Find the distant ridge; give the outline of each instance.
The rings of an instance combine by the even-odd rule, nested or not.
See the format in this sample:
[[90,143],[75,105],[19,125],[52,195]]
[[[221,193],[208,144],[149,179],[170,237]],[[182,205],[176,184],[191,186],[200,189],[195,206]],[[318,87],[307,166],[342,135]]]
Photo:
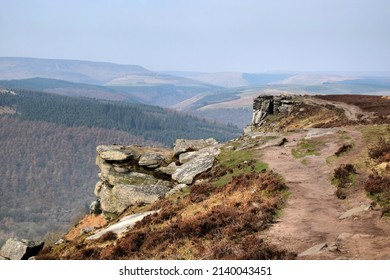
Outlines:
[[133,74],[147,74],[152,72],[138,65],[123,65],[105,62],[96,62],[76,60],[56,59],[27,58],[17,57],[0,57],[0,79],[23,79],[39,77],[46,78],[57,79],[81,83],[100,84],[104,84],[118,77]]
[[[104,62],[96,62],[76,60],[5,57],[0,57],[0,80],[5,84],[12,84],[13,89],[17,83],[17,88],[41,90],[65,95],[90,97],[94,98],[114,100],[126,100],[167,107],[187,99],[202,92],[213,90],[220,87],[196,80],[148,70],[141,66],[135,65],[126,65]],[[96,88],[91,88],[92,84]],[[74,83],[70,86],[69,82]]]
[[20,57],[0,57],[0,80],[39,78],[44,78],[61,80],[79,83],[83,83],[100,85],[137,86],[148,86],[165,85],[169,84],[174,85],[209,88],[214,87],[206,83],[172,75],[151,71],[139,65],[125,65],[106,62],[97,62],[77,60],[57,59],[26,58]]

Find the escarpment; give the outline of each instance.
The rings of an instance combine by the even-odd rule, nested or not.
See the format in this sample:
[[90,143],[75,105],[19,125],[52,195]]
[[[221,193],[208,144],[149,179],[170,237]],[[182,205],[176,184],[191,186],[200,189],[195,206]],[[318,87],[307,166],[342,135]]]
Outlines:
[[271,96],[263,95],[265,96],[260,96],[253,100],[253,110],[252,125],[257,126],[261,126],[265,123],[265,119],[270,115],[279,115],[277,114],[287,115],[291,113],[294,106],[301,103],[296,96],[288,95],[275,96]]
[[364,124],[374,121],[369,118],[366,113],[356,106],[344,103],[325,100],[318,96],[311,96],[291,95],[285,94],[276,96],[270,95],[262,95],[254,99],[252,120],[251,124],[244,129],[244,133],[259,132],[282,132],[293,131],[298,129],[321,128],[327,128],[347,125]]
[[[292,186],[299,190],[301,182],[296,183],[295,173],[303,177],[302,184],[316,185],[307,183],[306,175],[311,180],[318,182],[317,174],[322,170],[321,157],[325,157],[341,163],[353,155],[332,156],[336,148],[355,139],[361,141],[354,127],[343,129],[331,126],[356,123],[355,114],[360,112],[347,104],[341,105],[327,101],[322,101],[310,96],[283,95],[279,96],[260,96],[254,100],[252,123],[244,131],[243,135],[226,143],[219,143],[213,139],[201,140],[177,139],[173,149],[150,147],[116,145],[98,145],[96,163],[100,169],[99,180],[95,187],[96,200],[91,205],[91,212],[98,215],[89,215],[82,221],[98,217],[105,220],[106,224],[93,226],[82,222],[72,229],[75,234],[58,245],[49,247],[38,257],[42,259],[265,259],[293,259],[309,245],[317,242],[318,231],[308,232],[308,239],[299,239],[299,249],[290,249],[290,245],[294,243],[296,235],[284,234],[284,229],[279,232],[278,228],[284,221],[278,216],[285,205]],[[318,257],[337,258],[330,250],[324,250]],[[295,167],[288,172],[278,172],[278,164]],[[278,241],[268,234],[273,227],[280,234]],[[321,183],[332,191],[332,186],[323,175]],[[337,204],[336,198],[326,194],[327,199]],[[310,210],[308,214],[316,223],[314,212]],[[295,223],[301,216],[297,216],[287,222]],[[317,204],[323,203],[321,186],[320,196]],[[287,180],[281,177],[286,174],[293,177]],[[331,167],[324,166],[326,172],[332,172]],[[299,152],[295,159],[294,150]],[[297,227],[304,223],[298,222]],[[327,146],[324,141],[330,141]]]

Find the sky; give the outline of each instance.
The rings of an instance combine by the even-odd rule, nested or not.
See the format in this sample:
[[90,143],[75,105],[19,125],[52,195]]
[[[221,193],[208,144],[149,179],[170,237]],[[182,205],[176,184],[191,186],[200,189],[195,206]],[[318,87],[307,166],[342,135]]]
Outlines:
[[112,62],[122,64],[137,64],[156,71],[169,70],[211,72],[252,72],[293,71],[310,72],[314,71],[379,72],[390,72],[390,0],[384,0],[0,0],[0,57],[26,57],[70,59]]

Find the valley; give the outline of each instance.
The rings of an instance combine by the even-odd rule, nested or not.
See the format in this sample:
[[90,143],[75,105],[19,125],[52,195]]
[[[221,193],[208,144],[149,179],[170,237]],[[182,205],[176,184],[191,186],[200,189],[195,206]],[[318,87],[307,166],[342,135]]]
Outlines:
[[[2,148],[0,222],[0,245],[11,237],[45,240],[46,245],[38,258],[43,259],[366,259],[389,259],[389,235],[389,151],[390,80],[386,77],[328,74],[270,73],[190,73],[177,71],[162,73],[148,70],[140,66],[68,60],[0,58],[0,144]],[[145,200],[126,200],[126,196],[116,197],[118,193],[136,193]],[[117,230],[122,219],[128,220],[133,230]],[[89,214],[95,183],[96,208]],[[184,151],[176,152],[178,143],[189,144]],[[123,159],[101,156],[103,152]],[[198,164],[204,166],[197,172]]]
[[[128,208],[118,215],[106,216],[106,224],[98,224],[91,232],[76,234],[89,226],[88,220],[97,219],[100,215],[89,215],[73,229],[62,244],[46,247],[38,257],[44,259],[265,259],[388,259],[390,255],[389,220],[389,168],[388,157],[390,150],[389,104],[383,102],[380,110],[368,112],[352,104],[339,101],[326,101],[311,97],[291,96],[260,96],[256,101],[254,116],[263,116],[260,122],[252,122],[241,137],[221,144],[209,143],[207,149],[221,151],[208,155],[216,157],[212,168],[182,185],[175,191],[154,202],[137,205],[131,202]],[[184,159],[208,152],[194,143],[175,160],[176,155],[164,164],[168,164],[172,160],[184,168]],[[140,214],[148,215],[125,231],[111,232],[119,222]],[[99,166],[109,181],[122,180],[123,176],[108,169],[107,163],[101,162]],[[122,167],[135,168],[141,172],[136,163],[122,162]],[[377,105],[382,97],[372,96],[367,98]],[[181,140],[177,140],[172,154],[177,154]],[[108,231],[99,235],[104,229]]]
[[94,184],[97,176],[95,162],[95,147],[100,144],[124,143],[137,145],[170,146],[176,138],[188,137],[199,138],[212,136],[222,141],[239,136],[237,128],[209,123],[204,120],[182,113],[174,112],[161,108],[135,103],[124,103],[116,101],[99,100],[59,95],[30,90],[2,90],[0,101],[0,145],[2,149],[2,163],[0,167],[0,243],[13,236],[23,236],[24,238],[41,239],[48,234],[62,235],[74,221],[87,212],[94,195],[88,191]]

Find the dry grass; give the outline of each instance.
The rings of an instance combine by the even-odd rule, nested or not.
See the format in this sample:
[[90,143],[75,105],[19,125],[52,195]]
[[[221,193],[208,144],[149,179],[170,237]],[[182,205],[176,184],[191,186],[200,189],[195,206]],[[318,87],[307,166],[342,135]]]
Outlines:
[[98,228],[106,225],[107,223],[106,219],[101,215],[86,215],[80,222],[65,235],[65,239],[68,240],[73,240],[80,236],[80,233],[83,228],[87,227],[91,227]]
[[295,258],[295,254],[270,246],[263,240],[258,238],[258,233],[268,227],[283,204],[285,195],[287,189],[282,180],[273,172],[267,173],[257,173],[243,174],[233,177],[232,182],[222,187],[217,187],[210,183],[193,186],[189,194],[178,201],[165,199],[158,202],[154,207],[160,207],[161,211],[153,215],[147,217],[136,225],[132,231],[118,240],[112,242],[107,246],[101,248],[100,244],[111,240],[111,235],[96,241],[83,241],[68,245],[67,249],[62,250],[53,255],[53,251],[44,251],[39,258],[90,259],[290,259]]

